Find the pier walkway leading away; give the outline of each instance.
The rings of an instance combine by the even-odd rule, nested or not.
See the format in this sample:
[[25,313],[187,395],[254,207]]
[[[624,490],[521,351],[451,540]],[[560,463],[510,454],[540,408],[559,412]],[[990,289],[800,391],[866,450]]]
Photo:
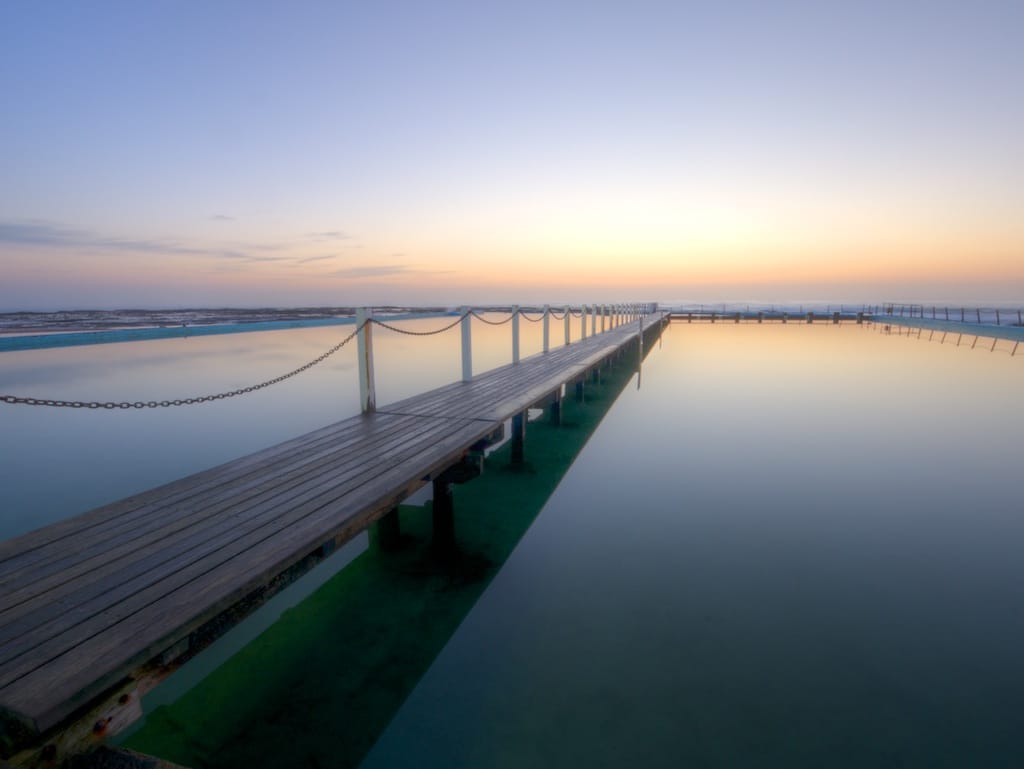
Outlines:
[[655,312],[567,345],[351,418],[281,444],[1,543],[0,559],[0,748],[7,757],[28,745],[37,757],[66,750],[61,744],[43,745],[72,723],[86,722],[97,737],[136,718],[144,682],[158,680],[236,623],[265,600],[396,506],[402,499],[460,462],[469,449],[535,404],[558,397],[564,384],[584,381],[597,366],[636,344],[641,330],[649,342],[661,332],[667,315]]

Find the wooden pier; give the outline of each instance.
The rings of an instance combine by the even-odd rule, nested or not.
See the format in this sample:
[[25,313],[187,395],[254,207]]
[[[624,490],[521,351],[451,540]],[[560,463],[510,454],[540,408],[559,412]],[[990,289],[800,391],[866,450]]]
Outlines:
[[532,406],[557,404],[565,385],[582,386],[604,362],[660,335],[666,313],[620,313],[600,332],[592,315],[590,336],[549,351],[545,312],[545,351],[494,370],[474,377],[464,355],[463,380],[380,408],[374,404],[370,336],[359,340],[364,413],[278,445],[10,540],[0,543],[0,754],[20,765],[49,765],[102,740],[139,716],[141,695],[280,590],[428,482],[442,485],[464,458]]

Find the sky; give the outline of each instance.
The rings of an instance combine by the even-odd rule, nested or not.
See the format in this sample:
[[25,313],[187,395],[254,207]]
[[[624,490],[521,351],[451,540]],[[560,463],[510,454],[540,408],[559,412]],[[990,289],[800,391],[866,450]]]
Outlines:
[[930,2],[536,2],[187,2],[17,2],[0,5],[0,311],[87,308],[663,301],[932,301],[1024,304],[1024,1]]

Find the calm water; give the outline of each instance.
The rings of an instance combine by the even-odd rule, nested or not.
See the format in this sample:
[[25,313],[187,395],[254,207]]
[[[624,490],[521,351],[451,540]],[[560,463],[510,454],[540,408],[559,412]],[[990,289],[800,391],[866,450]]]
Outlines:
[[673,326],[644,368],[642,391],[625,391],[513,555],[379,740],[363,767],[624,767],[940,767],[1019,766],[1024,757],[1024,523],[1020,461],[1024,359],[848,326]]
[[[1020,465],[1024,356],[881,333],[878,327],[699,325],[673,325],[644,365],[641,389],[626,388],[528,532],[367,757],[364,767],[717,766],[1017,766],[1024,750],[1024,565],[1024,511]],[[295,379],[244,398],[173,411],[98,413],[2,406],[0,486],[4,496],[0,535],[9,536],[320,426],[358,410],[353,347]],[[157,400],[229,389],[278,375],[314,357],[339,339],[339,329],[312,329],[3,355],[0,361],[0,392],[53,398]],[[419,339],[381,332],[376,335],[380,403],[458,378],[458,333]],[[474,324],[476,369],[481,370],[509,360],[509,330]],[[524,355],[540,349],[539,326],[524,324]],[[407,326],[425,329],[444,325],[436,319]]]

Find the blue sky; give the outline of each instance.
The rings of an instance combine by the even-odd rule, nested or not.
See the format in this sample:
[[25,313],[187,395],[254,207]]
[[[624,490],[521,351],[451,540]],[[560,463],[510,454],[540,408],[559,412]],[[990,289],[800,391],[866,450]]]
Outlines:
[[0,11],[0,83],[6,104],[0,128],[0,309],[148,306],[641,299],[958,299],[1024,300],[1024,2],[942,3],[335,3],[6,3]]

